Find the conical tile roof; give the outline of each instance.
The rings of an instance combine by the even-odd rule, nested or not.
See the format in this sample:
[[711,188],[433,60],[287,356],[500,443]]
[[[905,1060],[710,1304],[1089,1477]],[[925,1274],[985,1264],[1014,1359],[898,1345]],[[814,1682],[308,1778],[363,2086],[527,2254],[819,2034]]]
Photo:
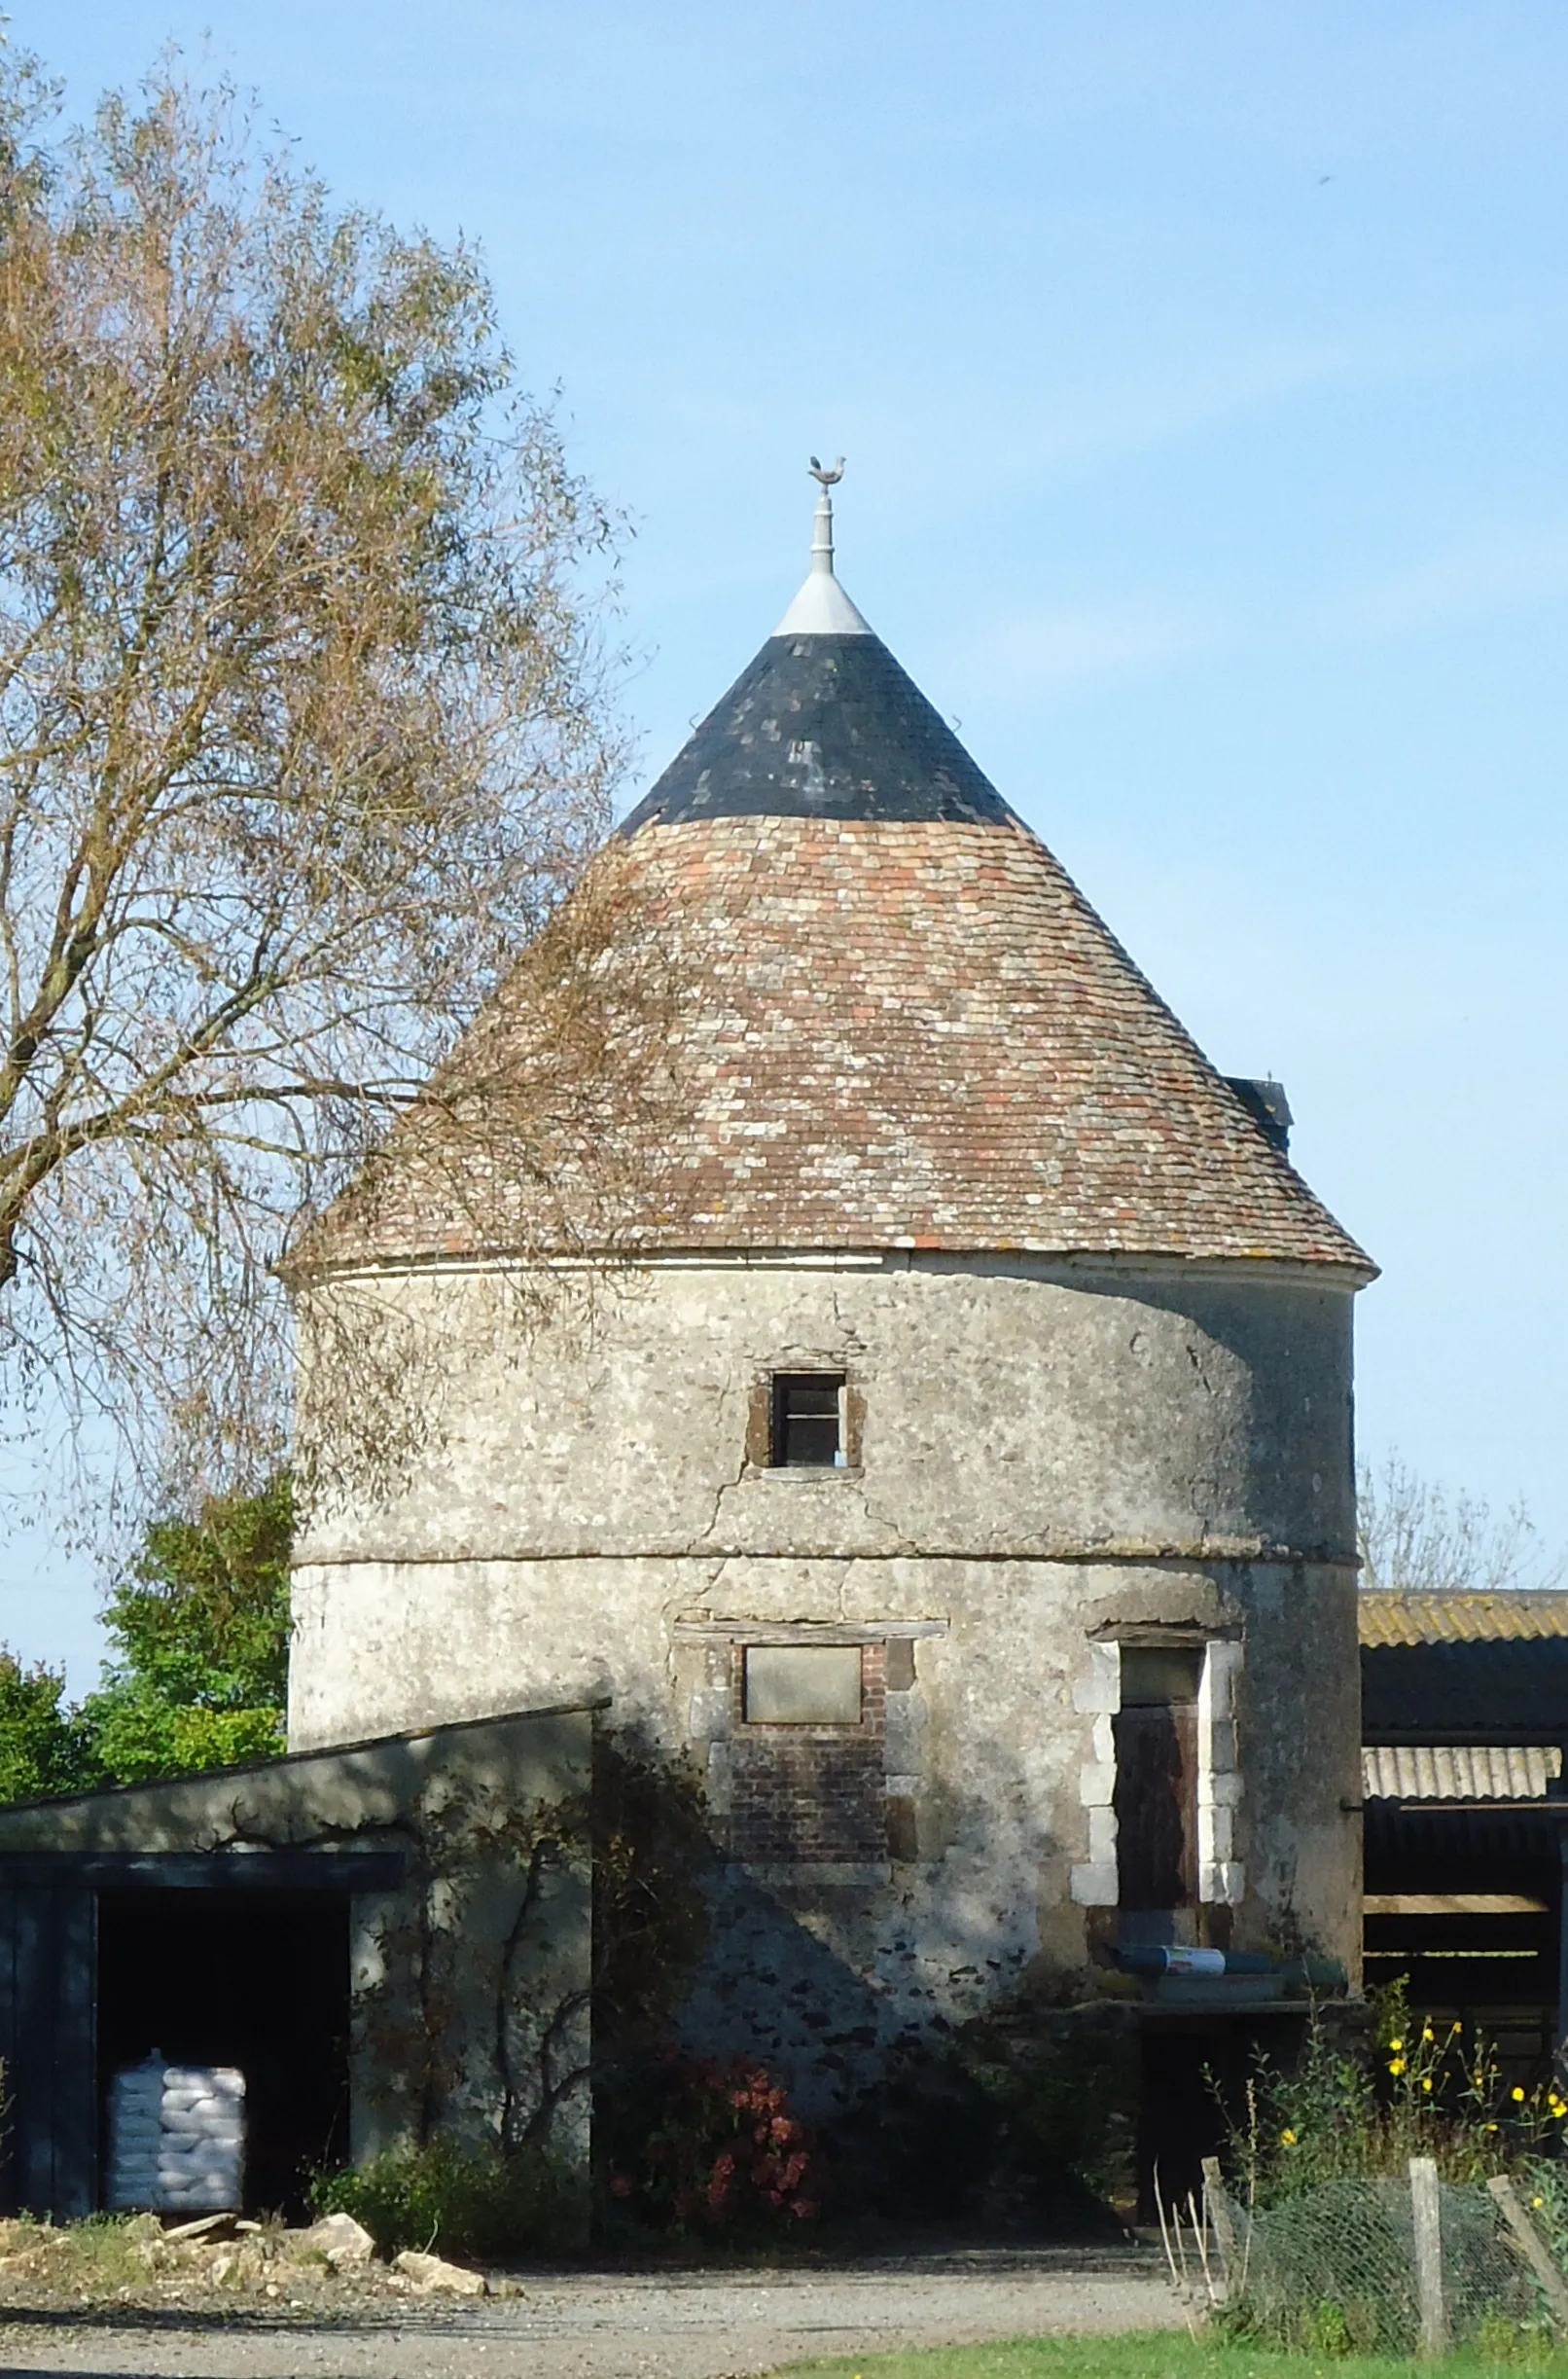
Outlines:
[[[594,870],[634,925],[636,991],[618,1020],[618,965],[592,960],[587,972],[608,1007],[593,1045],[621,1057],[563,1097],[561,1055],[542,1019],[539,970],[526,958],[445,1077],[503,1085],[520,1113],[547,1115],[523,1159],[510,1163],[499,1138],[482,1157],[483,1200],[451,1196],[429,1159],[441,1131],[416,1113],[301,1251],[310,1263],[471,1254],[558,1244],[711,1250],[908,1248],[1279,1262],[1367,1279],[1374,1269],[1269,1141],[1039,840],[1024,826],[820,563],[784,621],[632,813]],[[646,956],[653,952],[664,988],[650,997]]]

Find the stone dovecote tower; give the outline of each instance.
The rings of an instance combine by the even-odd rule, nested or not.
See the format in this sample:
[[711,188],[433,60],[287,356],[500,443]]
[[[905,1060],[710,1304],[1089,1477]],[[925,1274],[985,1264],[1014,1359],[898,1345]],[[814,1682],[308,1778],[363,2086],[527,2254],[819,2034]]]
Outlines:
[[[503,1319],[503,1279],[595,1260],[591,1198],[552,1247],[545,1169],[486,1158],[486,1224],[422,1162],[417,1116],[295,1260],[303,1316],[359,1282],[422,1328],[442,1424],[392,1483],[323,1505],[298,1565],[290,1741],[300,1748],[594,1692],[701,1771],[730,1899],[689,2020],[709,2043],[764,2047],[824,2107],[843,2101],[877,2047],[1018,1988],[1089,1999],[1118,1955],[1153,1944],[1358,1964],[1360,1920],[1351,1305],[1373,1268],[1291,1169],[1269,1105],[1216,1072],[1049,852],[1000,797],[838,585],[824,488],[809,577],[776,631],[634,811],[606,856],[688,987],[661,1036],[657,1165],[619,1177],[610,1277],[590,1321]],[[556,1138],[559,1178],[586,1176],[584,1150],[650,1140],[634,1067]],[[527,969],[474,1036],[494,1081],[527,1069]]]

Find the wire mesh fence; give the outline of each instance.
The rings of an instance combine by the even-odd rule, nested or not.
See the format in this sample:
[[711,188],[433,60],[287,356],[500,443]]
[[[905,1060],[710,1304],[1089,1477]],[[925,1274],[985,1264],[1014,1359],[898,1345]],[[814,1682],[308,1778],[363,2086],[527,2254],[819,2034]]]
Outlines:
[[1409,2178],[1333,2180],[1265,2208],[1246,2209],[1228,2197],[1212,2166],[1202,2199],[1160,2209],[1171,2271],[1196,2318],[1215,2317],[1283,2346],[1323,2353],[1442,2354],[1449,2347],[1501,2347],[1506,2339],[1568,2328],[1568,2290],[1556,2241],[1507,2183],[1441,2183],[1429,2160],[1414,2159]]
[[[1244,2303],[1257,2325],[1270,2334],[1311,2345],[1339,2330],[1355,2351],[1411,2354],[1422,2344],[1422,2309],[1418,2285],[1412,2193],[1408,2181],[1339,2181],[1240,2219],[1246,2257]],[[1483,2186],[1448,2184],[1439,2186],[1443,2325],[1451,2343],[1475,2343],[1501,2325],[1514,2329],[1539,2325],[1545,2315],[1539,2284],[1520,2254],[1496,2203]]]

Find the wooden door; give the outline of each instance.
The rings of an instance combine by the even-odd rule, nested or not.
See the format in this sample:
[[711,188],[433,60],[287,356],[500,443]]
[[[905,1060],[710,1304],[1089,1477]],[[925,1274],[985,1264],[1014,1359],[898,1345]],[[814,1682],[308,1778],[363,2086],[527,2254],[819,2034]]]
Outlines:
[[1197,1897],[1196,1826],[1196,1711],[1194,1702],[1124,1707],[1114,1718],[1119,1906],[1127,1911],[1169,1911],[1194,1904]]

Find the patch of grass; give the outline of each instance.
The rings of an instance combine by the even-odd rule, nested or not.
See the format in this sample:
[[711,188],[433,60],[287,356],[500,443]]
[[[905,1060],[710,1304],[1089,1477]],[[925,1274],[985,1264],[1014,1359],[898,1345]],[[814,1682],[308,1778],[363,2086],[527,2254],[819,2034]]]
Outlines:
[[147,2224],[136,2225],[131,2217],[97,2215],[80,2222],[57,2226],[24,2216],[0,2222],[0,2276],[44,2282],[77,2292],[104,2294],[147,2281],[147,2263],[139,2251],[149,2233]]
[[1522,2361],[1497,2354],[1456,2354],[1439,2365],[1393,2358],[1289,2354],[1254,2345],[1196,2342],[1178,2331],[1086,2338],[1029,2339],[790,2365],[788,2379],[818,2373],[837,2379],[1432,2379],[1436,2370],[1450,2379],[1496,2379],[1497,2373],[1528,2372],[1540,2379],[1568,2379],[1568,2351],[1529,2352]]

